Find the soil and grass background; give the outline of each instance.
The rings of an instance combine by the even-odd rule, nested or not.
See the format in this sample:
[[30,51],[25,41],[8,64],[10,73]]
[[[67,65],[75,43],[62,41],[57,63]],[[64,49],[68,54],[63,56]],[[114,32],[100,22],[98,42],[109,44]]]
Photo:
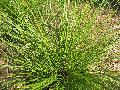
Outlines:
[[0,0],[0,90],[120,90],[120,0]]

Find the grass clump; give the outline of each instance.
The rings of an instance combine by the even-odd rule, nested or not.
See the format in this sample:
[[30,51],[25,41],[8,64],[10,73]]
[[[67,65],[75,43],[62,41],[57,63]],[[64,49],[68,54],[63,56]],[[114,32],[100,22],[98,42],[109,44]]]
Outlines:
[[[0,41],[4,44],[5,48],[1,49],[6,53],[1,59],[5,61],[8,65],[1,65],[1,68],[6,68],[8,71],[6,77],[1,78],[1,89],[6,90],[14,89],[42,90],[47,90],[51,89],[60,90],[86,90],[119,89],[118,81],[115,80],[107,75],[98,74],[90,73],[88,66],[100,61],[102,57],[106,54],[106,52],[110,45],[114,44],[118,38],[115,33],[113,35],[112,29],[107,26],[107,20],[110,20],[111,14],[101,23],[97,23],[97,17],[101,14],[102,10],[100,8],[93,10],[89,4],[83,3],[78,4],[75,1],[71,2],[63,0],[45,0],[47,1],[39,0],[28,0],[30,1],[24,0],[1,0],[0,5]],[[102,31],[104,28],[104,32]]]

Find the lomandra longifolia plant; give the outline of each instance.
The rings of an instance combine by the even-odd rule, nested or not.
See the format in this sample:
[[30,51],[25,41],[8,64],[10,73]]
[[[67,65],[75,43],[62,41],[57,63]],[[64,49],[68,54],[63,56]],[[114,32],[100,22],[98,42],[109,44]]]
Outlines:
[[[107,20],[103,22],[98,24],[96,21],[97,16],[101,14],[102,10],[101,8],[92,9],[89,4],[83,3],[76,3],[75,1],[57,0],[1,0],[0,3],[0,43],[3,43],[5,47],[3,51],[5,54],[0,59],[7,64],[0,64],[0,69],[7,69],[6,77],[1,76],[0,81],[1,85],[0,86],[1,90],[18,90],[16,89],[25,90],[83,90],[104,90],[102,89],[109,90],[117,90],[120,88],[119,84],[119,80],[115,79],[104,73],[91,73],[89,66],[98,62],[103,58],[106,53],[107,49],[118,40],[117,34],[110,29],[107,25]],[[112,18],[109,14],[107,19]],[[100,32],[104,30],[104,32]]]

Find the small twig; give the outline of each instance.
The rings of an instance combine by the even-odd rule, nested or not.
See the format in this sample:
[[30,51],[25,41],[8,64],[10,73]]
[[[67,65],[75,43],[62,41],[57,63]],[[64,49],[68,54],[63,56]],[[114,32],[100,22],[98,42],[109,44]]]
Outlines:
[[112,21],[119,21],[120,19],[120,18],[113,18]]
[[113,26],[112,29],[120,29],[120,26]]

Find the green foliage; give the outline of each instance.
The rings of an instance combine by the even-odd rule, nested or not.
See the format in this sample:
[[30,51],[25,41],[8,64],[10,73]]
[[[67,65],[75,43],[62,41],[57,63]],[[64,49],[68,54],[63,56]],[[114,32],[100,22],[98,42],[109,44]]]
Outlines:
[[[116,85],[116,80],[114,83],[110,83],[109,79],[107,75],[103,75],[91,74],[89,71],[88,65],[90,65],[96,62],[99,62],[101,58],[106,52],[110,45],[114,44],[117,39],[112,38],[115,36],[107,37],[107,36],[112,33],[112,30],[108,31],[104,33],[104,32],[97,38],[93,41],[92,35],[95,29],[100,32],[101,28],[95,26],[95,21],[101,9],[96,9],[95,11],[90,9],[90,5],[84,3],[79,5],[74,2],[69,2],[65,0],[45,0],[47,1],[41,0],[1,0],[0,3],[0,41],[5,44],[6,48],[5,50],[6,56],[5,54],[4,59],[8,64],[9,72],[7,77],[5,80],[1,80],[2,84],[1,89],[4,90],[14,89],[31,90],[47,90],[51,89],[60,90],[100,90],[110,88],[115,89],[120,87]],[[106,80],[103,80],[102,77],[106,77]],[[114,84],[114,87],[110,86]]]
[[99,7],[103,6],[101,7],[111,8],[119,11],[120,9],[120,0],[89,0],[90,2],[93,6],[98,6],[96,7],[101,6]]

